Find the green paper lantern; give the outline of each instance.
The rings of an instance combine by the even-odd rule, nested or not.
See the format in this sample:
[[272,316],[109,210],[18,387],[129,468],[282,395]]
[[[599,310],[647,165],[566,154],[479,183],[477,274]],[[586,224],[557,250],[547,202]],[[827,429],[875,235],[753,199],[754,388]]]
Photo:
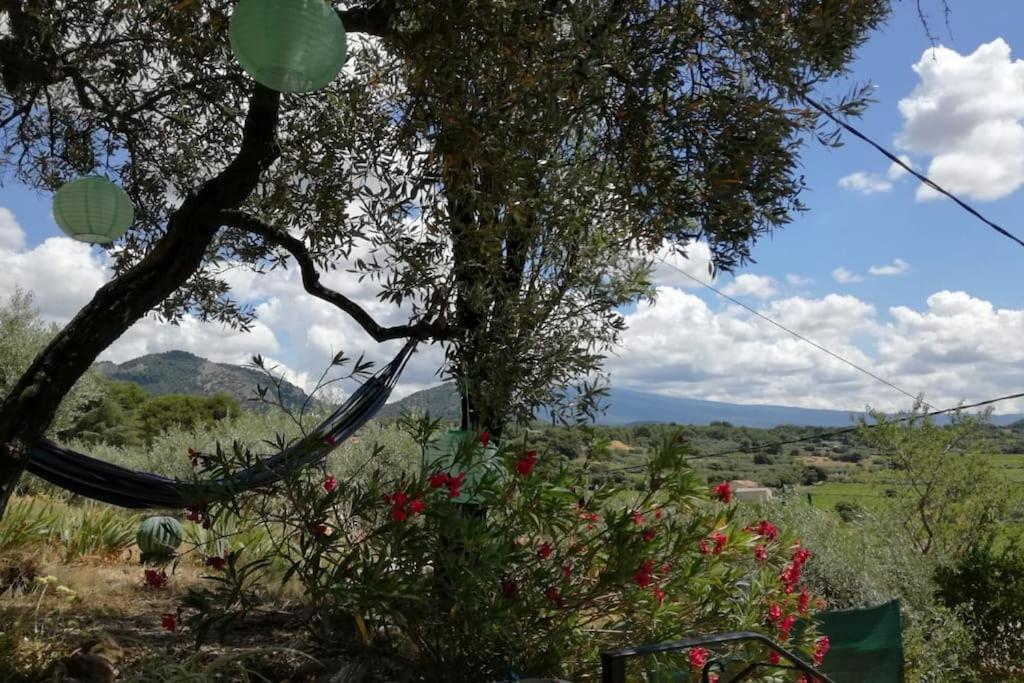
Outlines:
[[169,560],[173,558],[177,549],[181,545],[183,538],[183,528],[179,521],[173,517],[163,516],[156,516],[145,519],[141,524],[137,534],[136,540],[142,554],[142,561],[156,561]]
[[84,242],[102,244],[113,242],[127,231],[134,219],[134,208],[129,196],[121,187],[101,176],[85,176],[62,186],[54,196],[52,209],[54,218],[61,230],[71,238]]
[[265,86],[279,92],[312,92],[327,86],[340,72],[346,58],[347,46],[345,29],[335,10],[325,0],[241,0],[234,9],[230,25],[230,43],[238,62],[253,79]]

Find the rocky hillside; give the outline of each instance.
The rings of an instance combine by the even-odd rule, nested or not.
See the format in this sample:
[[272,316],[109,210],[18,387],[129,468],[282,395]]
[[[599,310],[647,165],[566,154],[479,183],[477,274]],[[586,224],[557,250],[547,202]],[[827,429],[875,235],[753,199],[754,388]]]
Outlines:
[[[236,398],[243,407],[261,409],[261,404],[252,401],[258,385],[267,386],[267,378],[259,371],[242,366],[213,362],[184,351],[170,351],[143,356],[120,364],[108,362],[97,363],[94,368],[98,373],[115,380],[135,382],[151,395],[179,394],[208,395],[224,392]],[[305,392],[294,384],[284,383],[282,392],[286,405],[300,405],[306,398]]]

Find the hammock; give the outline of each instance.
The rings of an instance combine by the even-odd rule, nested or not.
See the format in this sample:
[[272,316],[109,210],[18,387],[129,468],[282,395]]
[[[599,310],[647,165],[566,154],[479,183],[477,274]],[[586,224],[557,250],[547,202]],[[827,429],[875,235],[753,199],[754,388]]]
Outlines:
[[208,481],[189,481],[174,479],[151,473],[133,471],[59,446],[48,440],[43,440],[32,453],[27,464],[27,471],[60,487],[82,496],[126,508],[172,508],[199,507],[214,499],[266,486],[279,481],[290,473],[324,460],[328,454],[372,418],[386,402],[417,343],[411,340],[389,364],[383,367],[363,384],[333,413],[305,438],[276,455],[270,456],[225,478]]

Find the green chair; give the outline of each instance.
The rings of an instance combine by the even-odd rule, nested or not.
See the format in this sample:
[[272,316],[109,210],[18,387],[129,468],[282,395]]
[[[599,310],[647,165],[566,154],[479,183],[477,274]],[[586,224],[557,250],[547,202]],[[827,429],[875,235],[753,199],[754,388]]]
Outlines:
[[837,683],[903,683],[904,671],[899,600],[894,600],[877,607],[826,612],[818,615],[820,633],[829,637],[831,647],[820,669]]

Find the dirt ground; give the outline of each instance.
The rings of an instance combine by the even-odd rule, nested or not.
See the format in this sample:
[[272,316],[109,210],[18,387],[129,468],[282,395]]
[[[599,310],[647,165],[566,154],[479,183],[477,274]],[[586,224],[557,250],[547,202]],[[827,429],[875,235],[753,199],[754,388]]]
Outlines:
[[[167,587],[152,588],[144,586],[144,568],[126,557],[115,560],[89,560],[73,564],[43,563],[36,566],[40,578],[0,594],[0,638],[14,636],[19,676],[0,666],[0,681],[15,680],[79,681],[84,682],[122,680],[215,680],[245,680],[244,671],[258,673],[263,681],[304,681],[323,680],[352,681],[365,680],[362,676],[345,674],[346,664],[330,658],[318,657],[306,639],[297,614],[273,606],[247,617],[243,625],[232,629],[225,641],[196,651],[192,637],[178,629],[168,630],[162,623],[163,614],[174,614],[186,590],[201,583],[202,568],[182,563],[169,577]],[[11,654],[10,647],[0,651],[0,657]]]

